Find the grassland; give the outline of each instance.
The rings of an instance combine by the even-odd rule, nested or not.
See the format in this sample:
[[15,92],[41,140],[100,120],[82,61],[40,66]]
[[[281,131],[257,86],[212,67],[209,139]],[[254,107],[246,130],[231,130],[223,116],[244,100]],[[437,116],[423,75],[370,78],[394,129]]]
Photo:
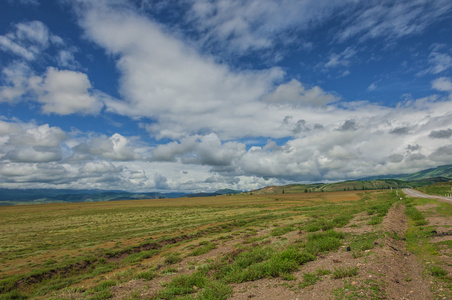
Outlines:
[[[159,199],[109,202],[53,204],[1,207],[0,216],[0,299],[190,299],[220,299],[248,297],[249,283],[259,287],[258,282],[278,280],[278,287],[289,293],[310,293],[330,280],[335,290],[328,290],[332,298],[351,297],[354,288],[357,295],[377,297],[386,295],[384,280],[370,282],[363,272],[377,272],[366,264],[373,259],[372,252],[380,249],[389,235],[383,225],[388,212],[396,205],[407,205],[407,215],[418,219],[412,221],[408,243],[412,245],[426,237],[414,234],[427,226],[425,217],[416,216],[416,202],[402,202],[393,192],[376,190],[314,193],[221,196],[204,198]],[[434,268],[426,267],[433,277],[441,281],[447,290],[448,273],[439,259]],[[333,268],[322,265],[328,255],[337,255],[341,264]],[[412,248],[423,260],[431,260],[431,250]],[[451,247],[447,242],[437,246],[444,248]],[[401,234],[392,233],[392,239],[397,239]]]

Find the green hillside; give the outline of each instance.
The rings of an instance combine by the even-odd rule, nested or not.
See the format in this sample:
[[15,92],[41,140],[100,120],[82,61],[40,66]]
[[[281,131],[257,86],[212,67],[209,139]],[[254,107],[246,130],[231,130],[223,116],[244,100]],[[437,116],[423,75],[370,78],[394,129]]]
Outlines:
[[452,194],[452,181],[448,181],[446,182],[442,182],[431,185],[429,185],[422,187],[418,188],[418,190],[424,193],[431,195],[447,196],[451,194]]
[[415,173],[397,176],[396,179],[405,180],[405,181],[412,180],[416,180],[432,178],[439,177],[444,177],[452,179],[452,165],[444,165],[439,167],[423,170]]
[[347,181],[332,183],[300,184],[294,184],[282,186],[272,186],[251,192],[257,194],[289,193],[312,192],[335,191],[365,190],[399,188],[418,188],[420,187],[444,183],[449,182],[452,178],[452,165],[446,165],[425,170],[410,174],[396,175],[381,176],[375,177],[370,177],[360,180]]

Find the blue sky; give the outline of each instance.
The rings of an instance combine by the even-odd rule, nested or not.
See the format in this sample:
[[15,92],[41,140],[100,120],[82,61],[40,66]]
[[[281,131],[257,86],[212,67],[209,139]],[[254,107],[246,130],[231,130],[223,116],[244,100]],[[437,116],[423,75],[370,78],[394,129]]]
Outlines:
[[132,191],[212,191],[224,188],[250,190],[269,185],[354,179],[373,175],[407,173],[452,163],[452,2],[445,0],[376,1],[336,0],[273,1],[269,0],[229,1],[189,0],[174,1],[79,0],[8,0],[0,2],[0,187],[17,188],[79,188],[120,189]]

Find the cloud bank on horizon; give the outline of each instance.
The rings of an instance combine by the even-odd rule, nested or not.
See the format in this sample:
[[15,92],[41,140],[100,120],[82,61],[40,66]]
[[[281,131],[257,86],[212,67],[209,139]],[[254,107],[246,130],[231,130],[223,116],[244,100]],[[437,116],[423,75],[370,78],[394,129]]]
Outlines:
[[79,0],[29,1],[3,1],[0,5],[0,187],[19,188],[91,188],[139,191],[211,191],[225,188],[252,190],[266,185],[355,179],[373,175],[407,173],[452,162],[452,44],[451,37],[452,2],[446,0],[386,1],[252,0],[248,1],[202,0],[175,1]]

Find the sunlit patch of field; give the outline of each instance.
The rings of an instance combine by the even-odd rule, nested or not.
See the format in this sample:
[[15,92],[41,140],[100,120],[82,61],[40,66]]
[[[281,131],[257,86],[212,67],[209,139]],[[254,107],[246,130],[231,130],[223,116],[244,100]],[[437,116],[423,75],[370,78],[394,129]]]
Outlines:
[[[36,295],[45,294],[48,288],[55,290],[82,282],[88,282],[102,274],[108,274],[128,269],[138,263],[149,263],[173,247],[183,249],[189,246],[195,248],[185,251],[185,256],[192,252],[201,253],[211,245],[209,239],[214,238],[220,240],[236,236],[250,236],[265,229],[269,238],[277,239],[292,231],[306,230],[309,226],[344,226],[353,215],[364,208],[363,204],[370,199],[378,200],[380,194],[386,197],[387,192],[344,191],[340,192],[302,193],[254,195],[240,195],[194,198],[160,199],[109,202],[73,203],[2,207],[0,214],[0,277],[5,290],[12,289],[19,284],[32,283],[26,292]],[[55,284],[51,284],[54,277],[58,279]],[[198,244],[204,240],[206,245]],[[44,282],[42,286],[38,282]]]

